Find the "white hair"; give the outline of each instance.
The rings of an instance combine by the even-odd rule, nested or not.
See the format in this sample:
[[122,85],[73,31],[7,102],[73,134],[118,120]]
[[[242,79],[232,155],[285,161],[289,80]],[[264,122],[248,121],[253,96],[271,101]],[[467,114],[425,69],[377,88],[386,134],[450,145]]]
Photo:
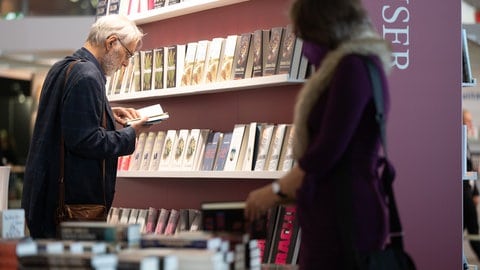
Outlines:
[[119,36],[117,37],[126,43],[136,42],[140,45],[142,39],[144,35],[141,29],[138,28],[134,22],[130,20],[124,15],[113,14],[113,15],[102,16],[91,26],[89,34],[87,38],[87,42],[95,45],[99,45],[103,42],[109,37],[113,35]]

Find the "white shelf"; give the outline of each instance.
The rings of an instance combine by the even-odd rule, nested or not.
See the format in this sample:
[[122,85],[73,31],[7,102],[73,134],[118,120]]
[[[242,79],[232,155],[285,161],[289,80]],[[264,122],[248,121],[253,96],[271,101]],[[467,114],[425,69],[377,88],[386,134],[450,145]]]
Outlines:
[[215,93],[220,92],[242,90],[283,85],[300,84],[304,82],[304,80],[290,79],[287,74],[283,74],[277,75],[259,77],[237,80],[231,80],[206,84],[180,87],[150,90],[138,92],[130,93],[109,95],[108,97],[109,101],[124,101],[143,100],[153,98],[169,97],[178,96],[193,95]]
[[168,6],[155,9],[144,12],[137,14],[131,15],[128,17],[138,25],[180,16],[193,13],[215,8],[234,4],[242,2],[249,1],[250,0],[190,0]]
[[160,178],[158,179],[167,178],[181,178],[185,179],[192,178],[199,179],[197,178],[212,179],[253,179],[251,180],[260,179],[277,179],[283,176],[287,172],[279,171],[117,171],[117,177],[122,178]]

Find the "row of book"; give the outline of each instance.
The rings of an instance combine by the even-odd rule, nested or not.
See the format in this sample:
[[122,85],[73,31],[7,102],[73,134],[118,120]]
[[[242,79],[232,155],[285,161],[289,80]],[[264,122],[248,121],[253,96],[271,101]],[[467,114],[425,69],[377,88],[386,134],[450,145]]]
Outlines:
[[292,151],[294,129],[292,124],[277,124],[252,122],[248,124],[236,124],[231,132],[213,131],[209,129],[187,129],[143,132],[139,134],[134,153],[130,155],[119,157],[118,171],[159,171],[166,170],[189,171],[287,171],[291,169],[294,163]]
[[283,27],[275,27],[264,30],[257,30],[251,33],[247,33],[192,42],[185,44],[169,46],[136,52],[128,66],[120,68],[114,75],[108,78],[106,87],[108,96],[122,94],[133,94],[140,91],[147,91],[206,84],[225,81],[281,74],[287,74],[290,79],[305,79],[309,68],[308,59],[302,55],[302,40],[295,36],[292,26]]
[[119,14],[127,16],[146,12],[150,10],[162,8],[183,2],[192,1],[190,2],[194,2],[197,0],[99,0],[97,6],[96,10],[96,14],[97,18],[107,15],[114,14]]

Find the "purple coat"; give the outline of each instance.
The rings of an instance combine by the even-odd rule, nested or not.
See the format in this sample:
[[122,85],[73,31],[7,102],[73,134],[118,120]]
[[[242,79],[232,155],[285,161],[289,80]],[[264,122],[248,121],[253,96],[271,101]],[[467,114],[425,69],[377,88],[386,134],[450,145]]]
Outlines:
[[[377,164],[379,158],[380,136],[375,118],[375,108],[371,84],[364,56],[349,54],[341,59],[326,90],[317,101],[308,116],[307,125],[310,140],[306,151],[298,161],[299,165],[306,173],[303,183],[297,194],[299,220],[302,230],[300,261],[301,269],[315,269],[311,266],[322,266],[326,269],[337,269],[342,257],[342,251],[336,207],[335,183],[332,177],[335,167],[342,158],[351,161],[347,164],[348,172],[351,177],[353,189],[352,193],[354,228],[353,236],[355,245],[359,251],[379,249],[385,245],[388,232],[388,211],[384,201],[384,194],[380,191]],[[371,57],[380,70],[385,102],[385,111],[388,112],[389,104],[388,88],[384,71],[380,62],[376,57]]]

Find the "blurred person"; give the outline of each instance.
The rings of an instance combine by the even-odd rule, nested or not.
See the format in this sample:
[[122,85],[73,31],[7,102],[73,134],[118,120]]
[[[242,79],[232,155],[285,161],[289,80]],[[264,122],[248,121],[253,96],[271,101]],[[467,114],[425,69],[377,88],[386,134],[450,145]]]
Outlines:
[[56,236],[55,212],[58,205],[61,141],[64,143],[65,204],[106,204],[107,210],[111,207],[115,191],[117,160],[119,156],[131,154],[135,148],[136,135],[147,130],[146,117],[130,126],[117,129],[115,122],[123,126],[131,119],[140,117],[134,108],[110,107],[106,94],[106,76],[111,76],[122,66],[127,66],[135,51],[139,49],[144,34],[133,22],[120,15],[110,15],[99,18],[91,27],[87,38],[82,48],[54,64],[49,71],[43,84],[33,133],[26,164],[22,202],[21,206],[25,209],[27,226],[33,238],[51,238]]
[[389,111],[389,93],[386,75],[391,65],[391,48],[374,30],[360,0],[295,0],[292,5],[290,15],[297,36],[304,41],[303,53],[316,68],[299,93],[296,101],[294,118],[295,134],[294,152],[296,160],[294,167],[284,176],[278,180],[250,192],[246,201],[245,216],[251,220],[257,218],[270,208],[286,200],[295,199],[300,226],[302,230],[299,263],[300,269],[342,269],[348,247],[342,246],[341,231],[337,215],[335,176],[342,167],[346,168],[351,178],[352,192],[353,231],[352,235],[354,248],[360,253],[381,250],[386,246],[389,232],[388,217],[388,210],[379,177],[381,137],[376,118],[376,111],[373,95],[373,89],[366,61],[371,61],[379,71],[384,100],[385,114]]

